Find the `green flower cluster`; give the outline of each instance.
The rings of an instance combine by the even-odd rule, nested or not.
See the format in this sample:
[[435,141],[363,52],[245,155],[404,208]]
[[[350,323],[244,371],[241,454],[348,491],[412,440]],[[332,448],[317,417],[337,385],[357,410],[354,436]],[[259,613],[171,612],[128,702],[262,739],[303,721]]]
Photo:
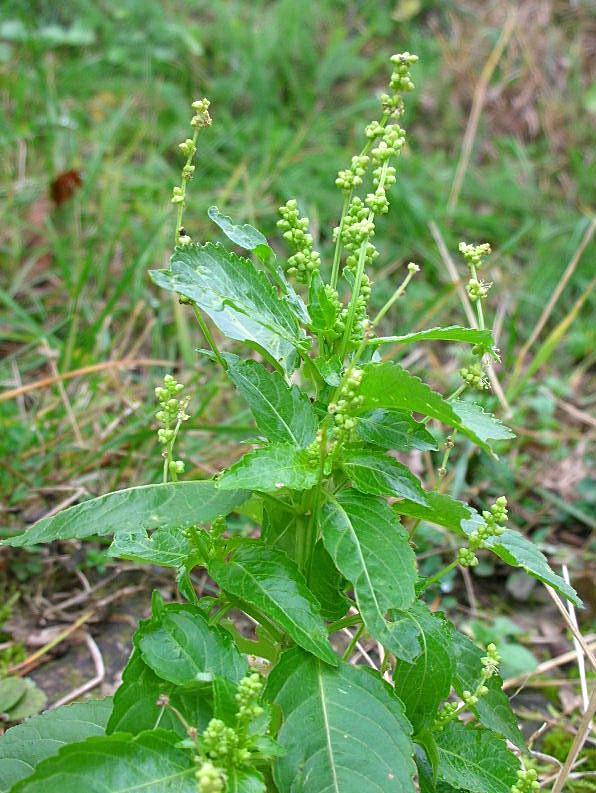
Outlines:
[[197,781],[197,789],[198,793],[221,793],[225,790],[227,782],[227,775],[223,769],[215,766],[211,761],[204,761],[201,766],[197,769],[195,776]]
[[288,260],[289,267],[287,271],[289,275],[295,275],[298,282],[309,283],[313,273],[319,271],[321,262],[319,253],[313,250],[313,239],[309,231],[309,218],[299,216],[296,199],[292,199],[279,209],[280,219],[276,224],[283,232],[283,237],[295,252]]
[[489,385],[483,366],[480,362],[476,362],[468,366],[461,368],[459,372],[461,378],[468,387],[474,388],[479,390],[488,389]]
[[[250,765],[256,752],[254,743],[259,734],[259,730],[250,731],[250,725],[264,713],[259,703],[263,689],[263,682],[258,674],[252,673],[239,681],[235,697],[237,705],[236,722],[234,727],[228,726],[219,718],[212,718],[197,742],[198,753],[197,761],[201,764],[196,773],[197,787],[198,793],[219,793],[226,789],[228,771],[234,768]],[[188,732],[196,738],[196,733],[192,729]]]
[[356,187],[361,185],[369,163],[370,159],[366,154],[352,156],[351,168],[339,171],[335,183],[342,191],[349,194]]
[[405,51],[404,53],[396,54],[391,57],[391,62],[394,66],[394,70],[391,76],[390,87],[392,94],[383,94],[381,97],[381,104],[384,112],[389,116],[398,117],[403,111],[403,103],[402,94],[412,91],[414,86],[410,76],[410,67],[418,62],[418,57]]
[[463,242],[460,242],[459,249],[463,255],[470,270],[470,278],[467,284],[466,289],[471,301],[476,302],[485,300],[492,284],[480,280],[477,275],[477,271],[482,266],[484,258],[491,253],[491,246],[487,243],[483,243],[479,245],[474,245]]
[[478,559],[475,552],[485,547],[487,541],[493,537],[500,536],[505,531],[505,527],[501,524],[506,523],[508,518],[507,505],[507,500],[505,496],[500,496],[489,510],[483,510],[482,515],[485,523],[469,535],[468,540],[468,546],[464,548],[460,548],[458,552],[457,561],[462,567],[472,567],[478,565]]
[[209,113],[210,101],[206,97],[193,102],[192,107],[195,112],[194,116],[191,120],[191,125],[197,129],[207,127],[213,123]]
[[467,708],[472,708],[478,703],[479,699],[487,694],[489,690],[486,684],[492,677],[498,673],[501,658],[495,645],[492,643],[487,646],[486,655],[482,657],[481,661],[483,669],[479,684],[473,692],[466,690],[462,691],[461,703],[453,702],[449,702],[445,703],[438,713],[432,728],[440,731],[451,721],[455,719],[461,712]]
[[184,463],[180,460],[172,460],[172,454],[173,446],[181,424],[190,418],[186,411],[190,398],[186,397],[181,399],[177,398],[185,387],[169,374],[164,377],[163,386],[155,387],[155,395],[158,401],[159,408],[154,416],[160,424],[157,434],[159,443],[163,446],[162,457],[164,457],[166,471],[170,473],[173,477],[184,472]]
[[541,787],[538,781],[538,775],[536,770],[532,768],[528,769],[524,768],[517,771],[517,781],[510,789],[510,793],[537,793]]
[[357,421],[352,415],[355,411],[362,403],[363,397],[358,395],[358,390],[362,380],[363,370],[356,368],[351,370],[344,380],[340,393],[336,402],[331,402],[328,407],[328,412],[333,416],[334,422],[334,435],[336,440],[340,442],[348,438],[355,426]]

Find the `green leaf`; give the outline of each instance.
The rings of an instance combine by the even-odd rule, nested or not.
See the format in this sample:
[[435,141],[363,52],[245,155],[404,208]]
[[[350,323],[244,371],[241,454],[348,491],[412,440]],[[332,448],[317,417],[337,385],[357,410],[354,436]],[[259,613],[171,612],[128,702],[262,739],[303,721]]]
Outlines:
[[475,793],[508,793],[517,780],[518,760],[507,748],[504,740],[488,730],[466,725],[456,721],[447,725],[444,730],[437,735],[439,758],[438,777],[454,787]]
[[123,559],[177,569],[184,566],[188,562],[193,550],[182,529],[177,528],[158,529],[150,534],[144,529],[128,532],[119,532],[115,537],[107,552],[112,556]]
[[259,430],[270,442],[284,443],[303,448],[309,445],[315,438],[317,427],[316,417],[307,396],[295,385],[290,386],[278,372],[270,372],[262,365],[253,360],[242,361],[236,356],[225,355],[228,366],[228,372],[234,384],[247,401]]
[[185,296],[191,300],[210,317],[224,335],[239,341],[250,342],[265,350],[288,372],[295,368],[296,348],[304,346],[305,340],[294,312],[286,297],[279,295],[265,274],[257,269],[248,259],[233,254],[218,244],[207,243],[203,246],[193,244],[177,247],[172,256],[170,270],[150,271],[151,278],[158,286]]
[[414,585],[417,577],[415,556],[405,531],[400,525],[394,514],[384,501],[348,489],[324,504],[321,513],[321,531],[324,544],[339,570],[353,585],[358,608],[370,634],[400,658],[410,661],[418,655],[417,627],[408,615],[392,614],[392,622],[387,617],[387,613],[410,608],[415,598]]
[[143,660],[139,650],[135,648],[123,672],[122,681],[114,696],[113,709],[107,725],[106,733],[125,732],[135,734],[152,729],[156,726],[176,732],[183,738],[187,737],[184,727],[171,710],[157,705],[158,698],[162,695],[166,695],[170,702],[189,723],[201,730],[205,728],[213,713],[210,690],[208,685],[193,687],[180,687],[157,676]]
[[462,523],[472,518],[475,513],[468,505],[447,495],[429,491],[425,493],[426,505],[406,500],[395,503],[392,508],[399,514],[443,526],[460,535],[464,534]]
[[222,230],[226,237],[240,247],[251,251],[261,245],[268,245],[266,237],[259,231],[249,224],[237,225],[233,223],[232,219],[228,216],[221,214],[217,206],[211,206],[208,210],[208,217]]
[[436,717],[439,706],[449,695],[455,666],[451,650],[451,639],[452,629],[449,623],[429,611],[425,604],[420,601],[409,611],[418,626],[422,650],[420,655],[411,663],[398,661],[394,675],[395,692],[404,704],[407,717],[412,724],[416,733],[421,733],[432,725]]
[[238,549],[229,561],[213,559],[209,566],[209,573],[223,590],[257,608],[285,630],[297,644],[329,664],[337,665],[337,658],[329,643],[319,604],[309,589],[297,565],[280,550],[265,546],[261,541],[249,541]]
[[408,451],[415,449],[422,451],[438,449],[437,442],[423,424],[414,420],[409,412],[397,410],[378,409],[366,413],[359,418],[356,429],[357,436],[363,441],[384,449],[392,449],[400,451]]
[[404,716],[401,704],[382,680],[365,669],[343,663],[336,670],[324,665],[311,656],[295,650],[285,653],[269,677],[266,693],[281,709],[284,720],[277,739],[287,753],[274,763],[274,779],[279,790],[295,793],[359,793],[371,791],[386,793],[414,793],[413,777],[415,770],[409,724]]
[[584,605],[575,590],[560,576],[551,569],[545,556],[531,541],[515,530],[507,530],[500,536],[494,537],[487,541],[486,546],[507,564],[511,566],[521,568],[530,576],[552,587],[561,595],[579,607]]
[[353,449],[344,450],[341,460],[341,464],[347,476],[356,489],[366,494],[390,497],[405,498],[426,506],[425,494],[419,481],[410,471],[407,467],[393,458],[376,451]]
[[309,286],[309,293],[308,308],[311,319],[311,325],[315,333],[324,333],[333,330],[337,319],[337,308],[335,303],[326,292],[325,285],[316,271]]
[[489,441],[507,440],[515,437],[514,433],[491,414],[486,412],[481,406],[475,403],[456,399],[449,403],[454,411],[462,422],[462,426],[467,429],[469,437],[475,435],[484,443],[488,444]]
[[246,674],[247,666],[245,658],[239,654],[229,633],[217,625],[210,625],[202,612],[195,606],[188,604],[163,604],[154,594],[153,614],[150,619],[141,623],[135,635],[135,643],[142,655],[144,661],[160,678],[179,685],[208,682],[219,676],[237,682]]
[[8,677],[0,680],[0,714],[6,713],[19,702],[19,700],[26,694],[27,684],[24,679],[17,677]]
[[494,417],[471,403],[455,401],[449,402],[438,393],[433,391],[417,377],[412,375],[397,364],[388,362],[366,365],[359,393],[363,398],[361,412],[382,408],[412,411],[434,418],[443,423],[457,429],[486,451],[492,453],[487,441],[491,439],[501,439],[513,437],[512,433]]
[[25,687],[23,694],[19,699],[8,711],[8,720],[14,722],[21,721],[39,713],[45,707],[47,700],[47,696],[31,679],[24,679]]
[[18,783],[11,793],[61,793],[79,791],[86,793],[179,793],[196,793],[196,766],[189,751],[176,748],[179,738],[178,734],[154,729],[134,737],[128,734],[122,734],[88,738],[84,741],[66,746],[60,750],[59,754],[40,763],[32,775]]
[[399,336],[379,337],[370,340],[369,345],[374,346],[389,344],[397,344],[406,345],[421,341],[436,341],[461,342],[476,345],[482,348],[483,352],[495,356],[495,349],[491,331],[487,329],[483,330],[473,329],[454,325],[446,327],[438,327]]
[[8,793],[18,781],[30,775],[40,762],[57,753],[63,745],[80,741],[90,736],[103,735],[113,705],[110,699],[73,704],[29,719],[24,723],[8,730],[0,739],[0,793]]
[[320,539],[315,545],[312,562],[312,569],[314,573],[310,584],[310,588],[321,606],[321,613],[325,620],[333,622],[345,615],[349,607],[350,603],[343,591],[348,583],[337,569],[331,557]]
[[265,492],[275,492],[284,488],[295,490],[308,490],[317,483],[319,475],[318,462],[311,459],[306,450],[298,449],[292,446],[279,444],[264,447],[248,453],[221,475],[218,484],[222,491],[244,489],[257,490]]
[[137,532],[142,529],[169,528],[183,528],[213,520],[217,516],[227,514],[249,497],[247,492],[222,491],[213,480],[147,485],[113,492],[68,508],[51,517],[41,519],[25,532],[4,541],[4,544],[16,547],[27,547],[56,540],[80,539],[95,535],[118,534],[122,532]]
[[[524,748],[524,738],[518,726],[517,718],[512,709],[507,696],[502,689],[502,680],[498,675],[491,678],[486,684],[488,692],[478,700],[477,705],[472,709],[477,715],[483,725],[506,738],[519,747]],[[474,691],[481,683],[483,668],[481,660],[485,653],[473,643],[470,639],[454,628],[452,634],[451,642],[452,654],[455,660],[455,670],[453,682],[456,693],[461,697],[464,691]]]
[[226,787],[226,793],[266,793],[267,789],[262,775],[256,769],[235,769],[230,770],[228,775]]

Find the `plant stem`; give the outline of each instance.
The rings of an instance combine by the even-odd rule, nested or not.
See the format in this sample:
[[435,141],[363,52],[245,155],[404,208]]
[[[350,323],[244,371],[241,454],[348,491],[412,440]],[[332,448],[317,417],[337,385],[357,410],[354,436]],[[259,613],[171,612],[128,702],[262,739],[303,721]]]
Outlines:
[[374,329],[398,299],[402,296],[411,280],[414,276],[416,271],[408,273],[401,284],[385,304],[380,310],[372,322],[372,326]]
[[[478,327],[481,331],[485,329],[485,325],[482,304],[482,300],[478,299],[476,302],[476,306],[478,321]],[[470,265],[471,274],[474,279],[478,280],[476,267],[474,265]]]
[[340,220],[338,234],[335,246],[330,283],[334,290],[337,286],[339,275],[339,268],[342,250],[341,235],[346,213],[352,196],[352,192],[349,192],[344,198]]
[[363,633],[365,628],[364,624],[361,624],[353,636],[351,641],[343,655],[341,660],[347,661],[349,660],[357,644]]
[[227,366],[219,351],[215,341],[207,324],[201,314],[197,305],[193,301],[192,305],[195,316],[208,344],[221,367],[227,372]]
[[[183,211],[184,213],[187,179],[182,177],[180,186],[182,191],[182,200],[177,205],[177,215],[175,232],[174,243],[176,245],[178,244],[180,235],[180,230],[182,227]],[[191,164],[195,154],[194,149],[187,157],[185,164],[185,167]],[[192,140],[195,147],[198,137],[198,129],[195,128]]]
[[436,574],[424,582],[423,589],[424,590],[438,582],[446,575],[458,566],[457,560],[456,559]]
[[362,622],[362,618],[360,614],[350,615],[346,616],[327,626],[327,630],[330,635],[346,627],[356,625]]

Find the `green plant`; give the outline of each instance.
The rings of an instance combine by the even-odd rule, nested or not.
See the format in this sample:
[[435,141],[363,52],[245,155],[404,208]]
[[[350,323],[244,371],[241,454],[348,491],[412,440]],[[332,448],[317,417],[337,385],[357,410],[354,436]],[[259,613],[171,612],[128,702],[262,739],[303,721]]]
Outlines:
[[43,691],[36,686],[33,680],[16,675],[12,667],[19,664],[25,657],[24,648],[18,642],[6,641],[10,637],[4,630],[4,624],[10,617],[14,606],[19,598],[16,593],[6,600],[0,607],[0,735],[3,726],[13,724],[40,712],[46,704],[47,699]]
[[[193,136],[180,145],[186,161],[171,201],[177,206],[176,245],[169,269],[150,273],[154,282],[191,306],[209,347],[203,354],[221,369],[251,409],[257,430],[256,446],[213,480],[177,481],[185,466],[174,454],[176,438],[188,416],[190,399],[171,375],[156,389],[158,438],[163,450],[163,482],[115,492],[64,510],[5,543],[25,548],[44,542],[113,534],[111,555],[175,569],[182,602],[167,604],[155,593],[150,618],[138,625],[132,654],[111,706],[81,705],[43,716],[19,729],[19,740],[60,734],[60,752],[34,742],[26,761],[35,769],[27,777],[14,762],[6,774],[5,789],[20,793],[66,789],[75,775],[80,789],[113,791],[245,791],[398,791],[502,793],[537,790],[535,772],[519,767],[524,740],[500,683],[498,650],[491,641],[484,652],[424,602],[428,591],[456,566],[473,567],[484,549],[544,582],[578,605],[577,593],[549,568],[544,555],[519,533],[508,528],[505,497],[481,512],[443,493],[442,485],[453,446],[460,435],[491,456],[493,443],[510,439],[513,433],[474,402],[459,398],[472,387],[485,388],[483,362],[497,355],[482,307],[489,288],[477,275],[489,246],[461,245],[470,273],[467,293],[476,306],[478,329],[450,325],[403,335],[377,336],[374,332],[420,269],[412,262],[403,281],[372,320],[368,315],[376,217],[388,211],[387,189],[397,180],[394,163],[406,141],[399,123],[415,56],[395,55],[389,93],[381,95],[381,116],[366,127],[366,145],[336,180],[344,199],[332,260],[326,268],[296,201],[287,201],[278,224],[292,251],[285,272],[265,237],[250,225],[236,225],[213,206],[208,215],[236,246],[250,252],[251,260],[214,243],[194,244],[182,222],[200,131],[211,123],[207,99],[194,103]],[[427,341],[460,342],[471,346],[471,361],[462,371],[462,385],[446,399],[397,363],[381,360],[380,349]],[[453,560],[428,579],[418,576],[414,544],[419,522],[436,523],[455,537]],[[388,452],[439,451],[436,489],[427,491],[409,468]],[[349,663],[362,636],[371,636],[381,647],[377,670]],[[259,537],[238,536],[225,520],[236,509],[260,526]],[[196,567],[204,567],[220,589],[215,597],[198,597],[191,574]],[[262,361],[220,349],[206,317],[226,336],[257,354]],[[451,428],[443,450],[427,427],[431,419]],[[15,738],[0,743],[0,762],[21,756]],[[248,637],[232,613],[242,612],[255,627]],[[348,646],[339,654],[341,629],[353,629]],[[65,729],[72,716],[72,741]]]

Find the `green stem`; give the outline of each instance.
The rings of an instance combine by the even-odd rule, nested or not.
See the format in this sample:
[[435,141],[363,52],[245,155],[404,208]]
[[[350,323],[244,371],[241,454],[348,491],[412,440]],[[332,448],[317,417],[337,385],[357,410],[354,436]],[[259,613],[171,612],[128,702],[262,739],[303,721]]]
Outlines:
[[372,327],[375,328],[398,299],[402,296],[411,280],[414,276],[416,271],[412,272],[409,272],[401,284],[385,304],[380,310],[372,322]]
[[[186,188],[188,180],[183,176],[181,180],[182,200],[177,205],[177,214],[174,244],[177,245],[179,241],[180,233],[185,205]],[[194,157],[195,151],[193,150],[188,156],[185,163],[185,167],[191,164]],[[195,128],[192,140],[195,147],[198,137],[198,129]]]
[[362,618],[360,614],[354,615],[348,615],[334,622],[327,626],[327,631],[330,635],[337,632],[342,629],[346,627],[350,627],[354,625],[360,624],[362,622]]
[[365,629],[364,623],[363,625],[362,623],[355,633],[347,648],[342,657],[342,660],[347,661],[349,660],[355,648]]
[[[480,330],[485,330],[485,325],[482,304],[482,300],[478,299],[476,302],[476,307],[478,319],[478,326]],[[470,265],[471,273],[474,279],[478,280],[477,271],[475,265]]]
[[425,581],[423,587],[422,591],[437,583],[446,575],[453,570],[458,566],[457,560],[456,559],[436,574],[430,578]]
[[335,289],[337,286],[339,275],[339,267],[341,258],[342,248],[341,235],[347,211],[352,195],[352,191],[344,196],[344,200],[340,220],[338,234],[335,245],[330,284]]
[[201,314],[197,305],[193,301],[192,305],[195,316],[208,344],[215,356],[219,364],[220,364],[224,371],[227,371],[227,366],[219,351],[215,341],[207,324]]

